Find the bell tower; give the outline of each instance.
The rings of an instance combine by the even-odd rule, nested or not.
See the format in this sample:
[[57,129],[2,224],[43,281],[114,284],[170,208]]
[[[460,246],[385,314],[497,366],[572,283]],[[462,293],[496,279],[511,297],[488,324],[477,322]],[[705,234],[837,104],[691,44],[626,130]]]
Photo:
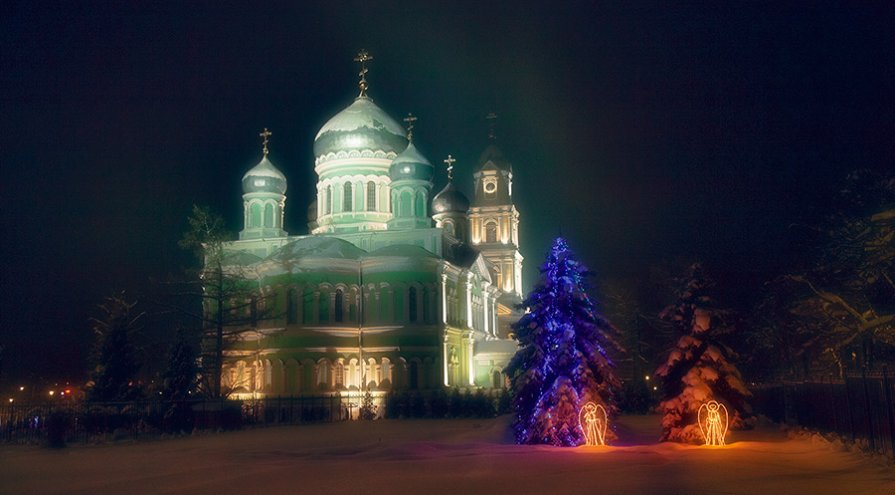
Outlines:
[[489,144],[481,155],[474,173],[474,198],[469,211],[469,217],[472,243],[497,269],[496,278],[498,287],[507,294],[522,299],[522,267],[523,257],[519,251],[519,214],[513,202],[513,175],[512,164],[507,160],[498,146],[494,126],[497,116],[492,113],[486,117],[490,123]]

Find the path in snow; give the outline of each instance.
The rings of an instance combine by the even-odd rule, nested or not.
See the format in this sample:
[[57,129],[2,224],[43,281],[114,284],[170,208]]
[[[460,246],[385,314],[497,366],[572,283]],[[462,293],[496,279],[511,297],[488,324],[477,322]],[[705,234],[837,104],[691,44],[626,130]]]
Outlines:
[[853,453],[835,452],[825,444],[803,439],[787,440],[784,434],[770,428],[749,432],[732,432],[727,448],[712,448],[665,444],[646,444],[657,438],[656,417],[624,417],[618,422],[619,446],[569,449],[511,445],[505,417],[492,420],[418,420],[339,423],[262,429],[136,444],[75,446],[57,452],[36,447],[0,446],[0,494],[253,494],[389,494],[412,493],[437,494],[602,493],[611,494],[811,494],[895,494],[895,468]]

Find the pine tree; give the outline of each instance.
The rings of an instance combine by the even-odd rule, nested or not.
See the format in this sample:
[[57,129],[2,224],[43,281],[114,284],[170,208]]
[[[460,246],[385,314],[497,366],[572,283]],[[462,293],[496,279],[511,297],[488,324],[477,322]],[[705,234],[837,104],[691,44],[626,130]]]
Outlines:
[[108,297],[100,307],[104,314],[101,318],[93,319],[94,324],[93,328],[97,338],[94,351],[95,368],[91,376],[92,384],[87,392],[90,401],[125,401],[137,398],[140,394],[136,376],[140,367],[136,357],[136,351],[133,341],[134,334],[138,331],[141,325],[142,313],[134,316],[133,309],[136,303],[127,302],[123,293],[119,295]]
[[520,348],[505,370],[511,378],[514,394],[513,405],[516,416],[514,424],[517,442],[521,444],[547,444],[559,446],[576,446],[585,442],[584,432],[579,425],[580,406],[589,401],[600,403],[609,411],[615,411],[614,394],[620,385],[604,347],[605,342],[611,342],[611,324],[596,311],[594,304],[587,294],[587,269],[574,258],[564,238],[556,238],[542,270],[542,281],[528,296],[522,304],[530,310],[513,326]]
[[655,374],[663,380],[664,398],[659,407],[663,415],[662,423],[663,431],[661,440],[699,443],[703,441],[697,422],[697,414],[700,406],[710,400],[715,400],[725,404],[729,411],[731,428],[741,427],[743,418],[751,412],[745,398],[751,395],[744,385],[740,372],[730,361],[736,354],[720,341],[720,337],[732,331],[726,322],[730,312],[717,306],[710,294],[714,284],[706,277],[700,264],[695,262],[688,268],[688,272],[677,295],[677,301],[663,310],[659,315],[661,319],[671,324],[679,335],[677,343],[669,352],[665,363],[659,367]]
[[172,346],[170,351],[167,368],[164,374],[164,384],[163,395],[165,399],[173,401],[187,401],[198,386],[198,376],[199,372],[196,339],[191,337],[186,329],[182,327],[177,330],[176,340]]

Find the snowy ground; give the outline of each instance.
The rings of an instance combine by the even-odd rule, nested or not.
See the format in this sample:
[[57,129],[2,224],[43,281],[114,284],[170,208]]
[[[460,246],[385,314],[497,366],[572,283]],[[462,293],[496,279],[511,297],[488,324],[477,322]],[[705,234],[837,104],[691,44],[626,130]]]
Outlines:
[[37,447],[0,446],[0,494],[267,494],[471,494],[568,493],[643,494],[814,494],[895,494],[895,470],[891,464],[846,452],[836,452],[827,444],[807,439],[786,439],[786,435],[772,428],[732,433],[729,448],[712,448],[653,443],[657,435],[655,417],[624,417],[618,423],[619,447],[566,449],[511,445],[505,417],[494,420],[430,420],[357,422],[272,428],[133,444],[74,446],[57,452]]

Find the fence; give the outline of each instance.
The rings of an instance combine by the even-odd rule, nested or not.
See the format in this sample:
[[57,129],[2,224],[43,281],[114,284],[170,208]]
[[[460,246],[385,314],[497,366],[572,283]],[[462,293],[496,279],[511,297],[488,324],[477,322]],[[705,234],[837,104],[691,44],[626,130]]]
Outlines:
[[[196,400],[180,402],[154,401],[91,403],[69,403],[11,404],[0,407],[0,440],[9,443],[43,443],[54,436],[54,432],[66,442],[89,442],[109,439],[150,438],[172,433],[199,430],[237,429],[245,425],[268,425],[330,422],[357,419],[362,398],[352,395],[332,394],[315,396],[279,397],[252,400]],[[381,397],[374,397],[374,405],[384,402]]]
[[863,443],[872,451],[895,457],[895,381],[886,368],[881,372],[848,376],[843,380],[835,380],[831,377],[827,380],[799,382],[787,382],[755,389],[752,403],[756,412],[763,414],[775,421],[804,427],[824,432],[835,432],[844,438]]
[[245,425],[269,426],[273,425],[329,422],[386,417],[399,418],[489,417],[509,411],[509,397],[505,391],[483,390],[462,393],[458,391],[431,390],[388,393],[378,391],[370,393],[369,400],[364,394],[354,391],[312,396],[282,396],[257,399],[229,400],[198,400],[179,402],[149,401],[95,403],[46,403],[26,405],[12,404],[0,408],[0,441],[19,443],[68,442],[86,442],[125,438],[142,439],[173,433],[200,430],[238,429]]

